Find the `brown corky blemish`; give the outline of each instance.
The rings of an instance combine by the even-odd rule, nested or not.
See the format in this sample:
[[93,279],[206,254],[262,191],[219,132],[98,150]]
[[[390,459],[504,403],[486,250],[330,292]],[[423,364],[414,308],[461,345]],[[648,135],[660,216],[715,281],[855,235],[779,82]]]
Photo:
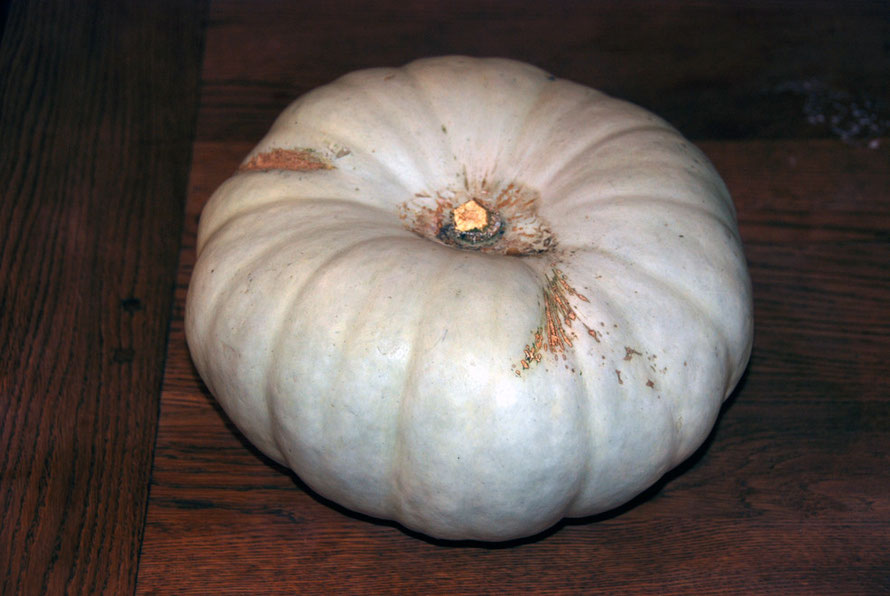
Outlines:
[[628,346],[625,346],[625,349],[626,353],[623,359],[626,361],[630,361],[634,355],[642,355],[641,353],[635,350]]
[[[525,345],[524,356],[520,361],[520,366],[525,370],[542,361],[544,351],[564,360],[566,351],[574,346],[574,342],[578,337],[573,328],[574,323],[581,325],[596,342],[600,343],[600,336],[578,317],[577,311],[572,304],[573,300],[589,303],[589,299],[574,288],[569,282],[566,274],[554,266],[550,275],[546,277],[546,283],[542,289],[544,306],[542,325],[533,331],[533,343]],[[522,372],[517,370],[517,376]]]
[[300,171],[329,170],[335,168],[318,154],[308,149],[285,149],[277,148],[270,151],[257,154],[239,168],[239,171],[260,171],[277,170]]

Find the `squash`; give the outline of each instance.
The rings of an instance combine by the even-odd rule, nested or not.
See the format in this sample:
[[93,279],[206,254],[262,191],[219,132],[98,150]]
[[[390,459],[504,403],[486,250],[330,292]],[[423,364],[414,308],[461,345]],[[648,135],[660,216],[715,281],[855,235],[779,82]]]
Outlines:
[[700,447],[749,360],[753,328],[751,287],[731,197],[705,156],[664,121],[643,109],[511,60],[440,57],[349,74],[300,98],[287,108],[238,170],[212,197],[200,217],[196,262],[187,296],[186,335],[194,363],[206,385],[244,435],[268,457],[289,467],[317,493],[351,510],[390,520],[436,538],[498,541],[535,535],[565,517],[587,516],[623,505]]

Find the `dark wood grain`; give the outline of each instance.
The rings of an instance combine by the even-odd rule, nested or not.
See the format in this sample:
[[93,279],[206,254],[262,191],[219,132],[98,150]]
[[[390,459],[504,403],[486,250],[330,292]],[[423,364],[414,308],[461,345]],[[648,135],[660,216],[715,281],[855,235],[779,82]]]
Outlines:
[[[200,114],[189,191],[138,591],[163,594],[218,592],[339,593],[873,593],[890,591],[890,308],[890,161],[883,87],[890,64],[887,6],[879,3],[677,3],[509,3],[430,2],[407,7],[402,3],[252,4],[216,1],[211,4]],[[596,518],[566,522],[538,537],[507,545],[440,544],[394,526],[352,514],[315,496],[293,476],[248,445],[216,405],[191,366],[182,330],[182,306],[194,256],[195,231],[201,207],[292,98],[355,67],[403,63],[417,56],[443,53],[502,55],[532,61],[564,76],[603,88],[662,113],[698,141],[724,177],[736,201],[754,283],[757,332],[750,367],[708,441],[686,464],[624,508]],[[842,119],[860,107],[874,126],[858,130]]]
[[195,115],[204,12],[201,2],[3,2],[4,25],[0,54],[0,347],[0,594],[121,594],[133,591],[146,505],[159,395]]
[[[662,115],[692,139],[804,138],[859,134],[848,108],[855,105],[867,112],[879,112],[880,130],[890,129],[890,101],[885,90],[890,64],[890,9],[882,1],[806,1],[678,2],[613,0],[594,2],[473,1],[296,3],[267,1],[260,4],[221,0],[214,2],[205,62],[199,137],[203,140],[242,141],[262,137],[275,117],[293,98],[346,72],[365,67],[397,66],[422,56],[452,54],[508,57],[530,62],[559,75],[632,101]],[[821,109],[829,121],[811,122]]]

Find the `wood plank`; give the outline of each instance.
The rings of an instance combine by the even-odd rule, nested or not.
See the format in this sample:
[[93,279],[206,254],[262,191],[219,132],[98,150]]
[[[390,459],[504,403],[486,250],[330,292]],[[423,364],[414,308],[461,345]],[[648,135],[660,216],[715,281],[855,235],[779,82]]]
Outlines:
[[3,192],[0,213],[0,442],[0,594],[132,593],[145,513],[167,333],[197,100],[204,13],[203,2],[3,2],[5,22],[0,50],[0,183]]
[[543,3],[531,0],[503,1],[454,0],[407,4],[395,1],[302,3],[268,1],[257,4],[238,0],[213,1],[205,64],[199,139],[240,141],[260,138],[291,99],[354,69],[381,66],[397,66],[419,57],[446,54],[510,57],[532,63],[553,73],[634,102],[661,115],[693,139],[811,138],[840,136],[869,139],[890,131],[890,106],[885,89],[890,60],[885,41],[890,38],[890,5],[882,1],[832,1],[664,2],[659,0]]

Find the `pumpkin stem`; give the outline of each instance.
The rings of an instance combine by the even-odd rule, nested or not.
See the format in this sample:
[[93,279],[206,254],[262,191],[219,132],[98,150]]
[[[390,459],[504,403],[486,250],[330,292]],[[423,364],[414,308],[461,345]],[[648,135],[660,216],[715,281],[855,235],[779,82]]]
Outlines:
[[418,193],[399,207],[399,217],[406,227],[422,237],[459,249],[514,256],[527,256],[540,255],[556,248],[556,240],[546,223],[537,214],[537,202],[540,196],[537,191],[512,183],[500,189],[489,189],[484,183],[468,183],[466,189],[446,189],[438,193]]
[[489,246],[497,240],[503,232],[502,220],[496,211],[490,210],[481,204],[475,199],[470,199],[451,210],[447,221],[443,223],[439,231],[439,238],[448,243],[471,249]]
[[473,230],[482,230],[489,224],[489,212],[473,198],[452,210],[452,217],[455,229],[460,232],[467,232]]

